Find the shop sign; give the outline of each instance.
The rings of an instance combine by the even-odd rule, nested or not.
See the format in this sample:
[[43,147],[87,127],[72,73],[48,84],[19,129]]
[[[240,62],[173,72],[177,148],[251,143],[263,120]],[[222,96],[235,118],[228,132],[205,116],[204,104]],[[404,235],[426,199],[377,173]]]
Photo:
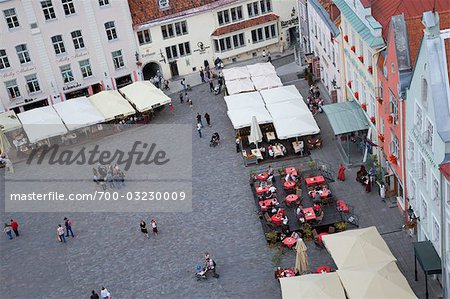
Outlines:
[[69,84],[68,84],[64,86],[63,85],[63,90],[65,91],[73,89],[81,86],[82,85],[78,82],[73,83]]
[[437,167],[437,166],[432,156],[428,151],[423,143],[417,130],[412,130],[412,135],[413,135],[416,142],[419,146],[421,150],[429,161],[431,165],[435,168]]
[[201,41],[197,43],[197,47],[199,47],[193,51],[196,52],[200,52],[198,53],[203,54],[207,52],[205,51],[211,47],[208,46],[204,47],[203,41],[202,43]]
[[285,21],[281,21],[281,28],[284,28],[282,29],[296,25],[300,24],[299,23],[299,19],[300,18],[297,17],[293,18],[289,20]]

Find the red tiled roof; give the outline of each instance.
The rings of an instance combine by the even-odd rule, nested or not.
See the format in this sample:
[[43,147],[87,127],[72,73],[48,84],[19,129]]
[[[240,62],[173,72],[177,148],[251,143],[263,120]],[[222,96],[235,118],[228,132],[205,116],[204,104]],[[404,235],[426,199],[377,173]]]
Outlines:
[[338,28],[340,24],[340,11],[337,7],[332,0],[318,0],[318,1],[323,8],[327,11],[330,17],[330,19]]
[[370,6],[372,5],[371,2],[373,1],[369,0],[361,0],[361,2],[364,8],[372,7]]
[[439,169],[444,176],[445,176],[448,181],[450,181],[450,162],[446,162],[448,163],[444,163],[440,165]]
[[371,0],[371,6],[372,16],[382,25],[383,29],[383,37],[387,40],[389,25],[392,16],[401,14],[403,13],[405,17],[405,20],[419,16],[421,17],[424,12],[433,10],[434,4],[436,1],[436,9],[438,13],[450,10],[450,0]]
[[133,26],[145,23],[152,21],[161,20],[179,15],[193,13],[201,8],[210,9],[238,1],[236,0],[169,0],[169,8],[161,11],[157,0],[128,0],[128,2],[132,18]]
[[269,14],[247,20],[221,27],[217,28],[212,34],[212,36],[218,36],[241,30],[263,24],[273,21],[278,20],[279,16],[275,14],[271,13],[272,14]]

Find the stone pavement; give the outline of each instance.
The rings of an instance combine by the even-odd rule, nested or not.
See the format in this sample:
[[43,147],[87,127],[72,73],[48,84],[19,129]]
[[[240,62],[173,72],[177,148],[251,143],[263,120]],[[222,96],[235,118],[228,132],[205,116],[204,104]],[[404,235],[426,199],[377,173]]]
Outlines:
[[[248,183],[248,174],[251,168],[244,168],[242,158],[235,152],[234,131],[226,113],[226,106],[222,96],[213,96],[205,83],[195,87],[189,95],[194,104],[193,111],[174,96],[174,114],[165,109],[154,118],[154,123],[179,123],[192,125],[193,185],[193,211],[188,213],[5,213],[1,202],[0,218],[4,221],[14,217],[21,225],[21,236],[10,241],[3,236],[0,240],[2,259],[0,275],[0,298],[87,298],[93,288],[99,291],[103,284],[111,291],[113,298],[236,298],[240,297],[257,298],[280,298],[279,283],[272,277],[276,264],[271,261],[277,251],[267,247]],[[346,182],[333,183],[332,187],[337,196],[350,202],[360,216],[361,226],[376,225],[397,258],[401,269],[421,299],[424,291],[422,274],[416,284],[411,281],[412,269],[411,240],[401,229],[401,217],[395,209],[389,209],[374,193],[366,194],[362,188],[354,182],[355,169],[348,169]],[[312,157],[337,165],[339,157],[332,142],[325,116],[321,113],[317,117],[325,139],[324,147],[320,150],[313,151]],[[202,262],[205,250],[209,252],[218,264],[219,280],[196,281],[194,277],[196,265]],[[55,235],[55,227],[66,215],[73,220],[76,237],[65,244],[57,243]],[[156,237],[151,236],[149,240],[143,238],[138,226],[141,218],[149,221],[153,216],[157,219],[161,233]],[[314,244],[308,244],[311,269],[322,264],[333,265],[327,251],[314,248]],[[198,111],[203,115],[206,111],[211,115],[212,127],[203,129],[204,137],[200,139],[195,129],[195,116]],[[124,143],[145,139],[147,127],[121,134]],[[221,144],[215,148],[209,147],[209,138],[215,130],[221,135]],[[279,264],[292,266],[294,262],[293,251],[286,253]],[[308,88],[304,81],[297,81],[296,86],[304,93]],[[25,165],[20,164],[15,166],[17,172],[24,171]],[[87,185],[85,192],[95,187]],[[4,186],[0,183],[2,195]]]

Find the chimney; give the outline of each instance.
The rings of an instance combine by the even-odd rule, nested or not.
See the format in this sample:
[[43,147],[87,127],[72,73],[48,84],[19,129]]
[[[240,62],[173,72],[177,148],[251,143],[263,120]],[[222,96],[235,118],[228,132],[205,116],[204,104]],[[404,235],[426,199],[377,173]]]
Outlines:
[[425,27],[424,32],[424,36],[427,38],[432,38],[436,37],[440,35],[439,24],[439,16],[437,12],[428,11],[423,13],[422,23]]

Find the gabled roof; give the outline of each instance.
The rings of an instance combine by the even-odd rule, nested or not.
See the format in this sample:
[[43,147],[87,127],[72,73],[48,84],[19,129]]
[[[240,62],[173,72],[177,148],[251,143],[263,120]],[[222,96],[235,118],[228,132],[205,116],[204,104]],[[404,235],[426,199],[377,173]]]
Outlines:
[[[385,45],[383,38],[374,36],[366,25],[348,4],[345,0],[332,0],[334,2],[341,12],[341,16],[345,17],[352,27],[367,44],[369,46],[375,48],[379,48]],[[382,27],[377,21],[370,17],[366,20],[375,27]]]
[[439,168],[439,169],[442,174],[447,180],[448,181],[450,181],[450,162],[445,162],[447,163],[442,163]]
[[269,14],[254,18],[235,23],[225,26],[217,28],[211,35],[214,36],[218,36],[241,30],[259,25],[278,20],[279,16],[275,14],[271,13],[272,14]]
[[321,18],[328,28],[332,33],[334,37],[338,36],[340,32],[338,28],[340,21],[340,11],[332,1],[333,0],[308,0],[311,6],[317,13]]

